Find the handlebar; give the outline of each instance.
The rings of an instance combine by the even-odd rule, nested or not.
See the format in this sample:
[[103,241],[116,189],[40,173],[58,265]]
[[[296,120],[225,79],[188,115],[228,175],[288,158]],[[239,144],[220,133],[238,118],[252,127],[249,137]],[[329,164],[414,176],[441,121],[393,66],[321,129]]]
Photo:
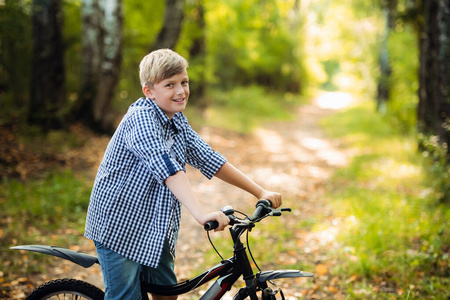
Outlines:
[[[257,222],[263,218],[267,216],[281,216],[284,211],[290,212],[292,210],[289,208],[285,208],[277,209],[273,208],[269,200],[262,199],[257,202],[255,212],[250,216],[245,217],[247,218],[241,219],[237,218],[234,214],[234,209],[230,206],[224,206],[221,210],[230,220],[229,226],[230,225],[238,224],[242,222],[249,221],[249,223],[253,223]],[[204,226],[204,230],[208,231],[218,228],[218,221],[207,221]]]

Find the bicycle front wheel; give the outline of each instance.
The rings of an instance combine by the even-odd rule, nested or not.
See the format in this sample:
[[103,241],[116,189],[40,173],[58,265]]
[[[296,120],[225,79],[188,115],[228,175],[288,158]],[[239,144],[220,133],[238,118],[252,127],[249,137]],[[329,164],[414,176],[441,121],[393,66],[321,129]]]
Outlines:
[[96,300],[100,300],[104,299],[104,292],[100,289],[91,284],[83,281],[72,279],[59,279],[47,282],[35,289],[26,299],[27,300],[63,299],[66,300],[75,299]]

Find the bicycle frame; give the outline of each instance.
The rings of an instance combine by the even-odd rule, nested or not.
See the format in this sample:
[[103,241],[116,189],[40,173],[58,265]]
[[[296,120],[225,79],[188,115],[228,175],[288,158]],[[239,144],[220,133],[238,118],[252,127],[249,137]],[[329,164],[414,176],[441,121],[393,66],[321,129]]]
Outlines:
[[233,285],[241,275],[241,273],[238,269],[236,260],[233,258],[222,261],[221,263],[213,267],[207,271],[189,280],[173,285],[163,286],[150,284],[144,281],[141,281],[141,289],[143,293],[152,293],[160,295],[180,295],[193,290],[219,276],[219,277],[215,282],[201,298],[202,299],[220,299]]

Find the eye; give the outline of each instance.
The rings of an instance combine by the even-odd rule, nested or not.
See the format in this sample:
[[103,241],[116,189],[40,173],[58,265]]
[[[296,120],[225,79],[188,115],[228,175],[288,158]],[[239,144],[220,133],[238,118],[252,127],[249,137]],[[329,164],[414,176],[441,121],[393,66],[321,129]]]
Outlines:
[[182,83],[180,84],[184,85],[188,85],[189,83],[187,80],[186,81],[182,81]]
[[173,87],[173,83],[169,83],[165,85],[167,86],[165,87]]

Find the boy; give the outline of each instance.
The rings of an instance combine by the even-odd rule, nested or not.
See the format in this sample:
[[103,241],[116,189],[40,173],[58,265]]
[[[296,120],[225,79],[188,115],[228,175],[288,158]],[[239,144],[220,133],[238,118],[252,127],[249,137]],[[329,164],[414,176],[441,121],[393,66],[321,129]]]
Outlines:
[[[85,237],[94,240],[102,270],[105,286],[105,299],[141,299],[139,279],[141,271],[145,279],[153,284],[166,285],[176,284],[177,280],[174,271],[174,255],[181,215],[181,205],[185,206],[199,224],[204,225],[207,221],[216,220],[219,224],[218,230],[224,230],[230,220],[220,211],[207,213],[193,193],[186,175],[185,164],[187,163],[198,169],[209,179],[214,176],[228,183],[236,186],[250,193],[259,199],[269,199],[275,207],[281,206],[281,196],[277,193],[266,191],[226,161],[224,157],[210,148],[190,126],[183,114],[189,95],[188,62],[182,57],[170,49],[161,49],[148,54],[140,63],[140,78],[143,92],[146,98],[141,98],[131,105],[110,141],[99,168],[93,188],[87,215]],[[152,295],[153,299],[176,299],[176,297],[167,297]]]

